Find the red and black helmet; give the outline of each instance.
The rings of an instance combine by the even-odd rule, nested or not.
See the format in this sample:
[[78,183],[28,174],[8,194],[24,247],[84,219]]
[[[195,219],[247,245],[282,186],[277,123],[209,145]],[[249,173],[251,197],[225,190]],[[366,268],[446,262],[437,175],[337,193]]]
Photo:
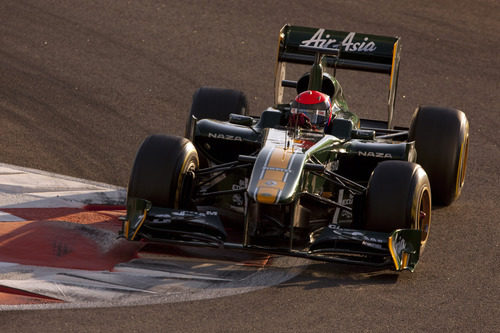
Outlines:
[[305,122],[309,121],[314,129],[322,129],[330,123],[332,115],[330,97],[327,95],[318,91],[308,90],[299,94],[291,104],[291,122],[298,122],[301,127],[305,117]]

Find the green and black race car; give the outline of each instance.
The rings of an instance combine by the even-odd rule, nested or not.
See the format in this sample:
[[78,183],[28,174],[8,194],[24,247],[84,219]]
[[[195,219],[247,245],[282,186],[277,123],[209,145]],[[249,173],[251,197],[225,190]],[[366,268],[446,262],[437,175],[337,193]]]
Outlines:
[[[326,261],[363,264],[413,271],[429,235],[432,203],[449,206],[460,194],[465,178],[469,129],[464,112],[449,108],[422,106],[416,109],[409,128],[394,127],[392,123],[400,57],[400,38],[285,25],[280,32],[275,80],[275,103],[257,117],[248,116],[247,100],[242,92],[227,89],[201,88],[195,93],[184,137],[153,135],[145,139],[136,156],[128,187],[127,200],[127,216],[120,235],[131,241],[145,240],[197,246],[220,247],[294,256]],[[387,74],[389,78],[388,121],[360,119],[348,109],[341,86],[335,76],[337,68]],[[297,80],[286,79],[286,65],[305,64],[311,69]],[[298,96],[292,103],[283,103],[284,87],[296,88]]]

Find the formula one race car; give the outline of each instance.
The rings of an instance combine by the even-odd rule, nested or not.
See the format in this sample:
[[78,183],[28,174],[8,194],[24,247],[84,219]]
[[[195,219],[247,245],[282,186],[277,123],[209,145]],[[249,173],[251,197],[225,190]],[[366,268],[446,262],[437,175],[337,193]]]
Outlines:
[[[331,262],[356,263],[413,271],[429,235],[432,203],[447,205],[459,197],[464,182],[468,143],[468,122],[464,113],[454,109],[424,106],[417,107],[409,128],[394,127],[392,122],[400,56],[400,38],[389,37],[285,25],[280,32],[275,84],[275,104],[257,117],[248,116],[247,100],[240,91],[202,87],[195,93],[186,128],[185,138],[166,135],[152,135],[143,142],[136,156],[128,187],[127,200],[127,217],[120,235],[131,241],[143,240],[183,245],[221,247],[301,257]],[[352,69],[389,75],[388,121],[361,119],[349,110],[340,85],[335,76],[337,69]],[[296,81],[285,79],[286,64],[308,64],[311,69]],[[285,86],[295,88],[298,95],[291,103],[282,103]]]

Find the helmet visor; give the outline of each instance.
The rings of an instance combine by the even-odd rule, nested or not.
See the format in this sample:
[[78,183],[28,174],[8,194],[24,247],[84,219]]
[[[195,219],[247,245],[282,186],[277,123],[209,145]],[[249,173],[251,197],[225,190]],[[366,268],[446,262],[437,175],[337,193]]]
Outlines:
[[312,124],[318,127],[323,127],[326,125],[327,119],[327,114],[326,110],[322,109],[315,109],[295,108],[291,108],[291,113],[294,114],[298,115],[302,114],[308,118],[311,123]]

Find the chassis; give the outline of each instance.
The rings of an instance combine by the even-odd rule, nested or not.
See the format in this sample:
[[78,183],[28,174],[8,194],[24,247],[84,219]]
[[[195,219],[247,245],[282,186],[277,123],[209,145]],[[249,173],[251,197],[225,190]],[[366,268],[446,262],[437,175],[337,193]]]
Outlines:
[[[280,30],[275,86],[275,104],[257,117],[249,116],[246,99],[240,91],[201,87],[195,94],[186,127],[186,138],[164,135],[152,135],[145,140],[137,153],[128,186],[127,201],[127,216],[120,234],[128,240],[145,240],[184,245],[220,247],[294,256],[332,262],[355,263],[413,271],[429,236],[432,202],[446,206],[457,199],[464,183],[468,142],[468,122],[463,112],[454,109],[426,106],[417,108],[409,128],[394,127],[392,123],[399,65],[400,38],[360,34],[286,25]],[[336,69],[350,69],[389,74],[388,121],[360,119],[348,109],[341,87],[335,77]],[[331,129],[326,133],[286,126],[291,105],[282,103],[284,87],[293,87],[299,92],[307,89],[321,91],[330,95],[335,115]],[[310,64],[312,69],[296,81],[286,79],[286,64]]]

